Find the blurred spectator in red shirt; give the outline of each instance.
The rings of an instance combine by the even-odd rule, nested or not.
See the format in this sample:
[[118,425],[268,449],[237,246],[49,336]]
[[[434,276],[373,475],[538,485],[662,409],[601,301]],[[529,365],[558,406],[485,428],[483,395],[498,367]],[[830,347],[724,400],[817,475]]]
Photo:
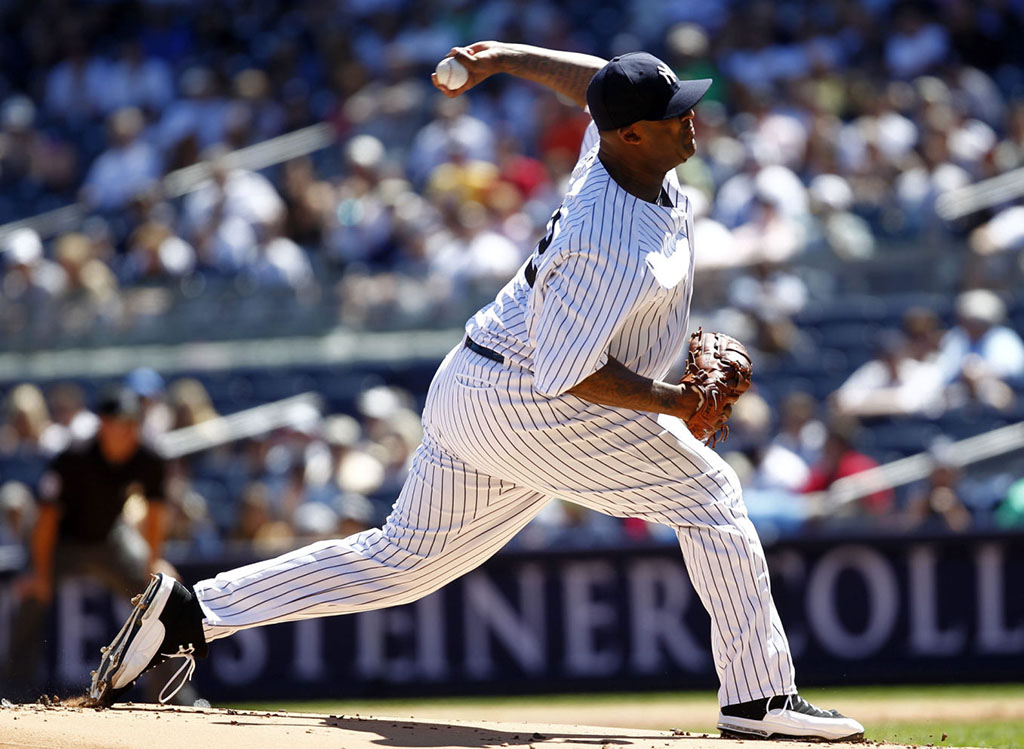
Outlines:
[[[821,461],[811,467],[810,478],[801,490],[805,493],[827,490],[836,480],[874,468],[879,465],[874,459],[858,451],[854,447],[858,423],[850,419],[837,418],[830,424]],[[859,503],[859,514],[878,517],[888,514],[893,506],[893,492],[889,489],[874,493],[862,498]]]

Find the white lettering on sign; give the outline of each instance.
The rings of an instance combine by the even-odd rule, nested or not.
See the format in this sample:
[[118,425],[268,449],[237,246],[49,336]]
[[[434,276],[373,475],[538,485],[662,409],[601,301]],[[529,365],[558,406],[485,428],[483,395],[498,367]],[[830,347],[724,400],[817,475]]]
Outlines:
[[977,647],[979,652],[989,654],[1015,654],[1024,653],[1024,622],[1012,627],[1006,622],[1004,568],[1005,570],[1005,551],[1003,545],[998,543],[987,543],[979,546],[976,551],[975,560],[977,587],[978,642]]
[[95,612],[89,613],[85,604],[87,599],[100,593],[101,588],[90,580],[83,578],[73,578],[62,583],[58,588],[60,614],[57,625],[57,634],[60,656],[57,660],[59,678],[64,684],[81,683],[88,679],[89,672],[96,667],[99,660],[98,649],[109,635],[106,619]]
[[957,624],[943,631],[938,621],[938,609],[937,553],[935,546],[917,545],[911,548],[908,555],[910,601],[908,611],[910,620],[909,651],[919,655],[951,655],[962,651],[966,635],[964,623]]
[[444,637],[443,596],[436,592],[412,604],[389,609],[372,610],[355,615],[355,671],[359,678],[372,680],[381,679],[393,682],[407,682],[417,680],[440,680],[447,674],[447,654]]
[[438,592],[416,601],[415,607],[418,623],[416,647],[417,651],[416,660],[418,673],[421,679],[436,681],[444,679],[448,673],[448,662],[445,638],[446,630],[443,604],[444,602],[443,593]]
[[567,674],[593,676],[610,674],[616,671],[621,664],[622,656],[618,650],[608,648],[600,649],[598,642],[598,633],[609,628],[617,620],[617,609],[612,603],[596,600],[595,593],[599,588],[614,585],[616,580],[616,569],[610,563],[599,561],[570,562],[561,569],[565,631],[565,670]]
[[489,678],[497,672],[492,646],[495,639],[501,642],[522,670],[529,674],[542,674],[547,666],[543,574],[537,565],[524,565],[517,574],[518,594],[518,609],[511,604],[485,573],[477,571],[468,576],[464,582],[466,671],[475,678]]
[[[812,571],[807,586],[807,614],[812,628],[824,648],[837,657],[851,660],[871,656],[885,645],[890,638],[897,620],[899,607],[898,587],[894,573],[884,556],[868,547],[859,545],[845,545],[832,550],[822,557]],[[859,574],[864,581],[867,591],[868,622],[863,632],[853,632],[841,621],[836,605],[836,593],[839,575],[846,570]]]
[[323,619],[307,619],[294,622],[293,631],[295,647],[295,655],[292,664],[292,672],[298,681],[309,682],[319,682],[325,680],[325,657],[323,645]]
[[698,643],[686,627],[685,616],[694,597],[694,591],[687,578],[684,567],[676,561],[667,559],[651,559],[632,563],[628,570],[630,601],[632,652],[631,661],[634,669],[641,673],[654,673],[664,669],[665,653],[678,665],[690,671],[702,672],[708,670],[710,663],[706,647]]

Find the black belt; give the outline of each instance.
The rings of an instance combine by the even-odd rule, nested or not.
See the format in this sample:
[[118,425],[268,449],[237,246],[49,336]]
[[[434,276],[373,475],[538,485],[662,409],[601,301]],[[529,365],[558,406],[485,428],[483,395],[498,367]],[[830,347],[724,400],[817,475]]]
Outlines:
[[465,347],[478,354],[493,361],[504,364],[505,360],[504,356],[493,350],[478,344],[467,336],[464,342]]

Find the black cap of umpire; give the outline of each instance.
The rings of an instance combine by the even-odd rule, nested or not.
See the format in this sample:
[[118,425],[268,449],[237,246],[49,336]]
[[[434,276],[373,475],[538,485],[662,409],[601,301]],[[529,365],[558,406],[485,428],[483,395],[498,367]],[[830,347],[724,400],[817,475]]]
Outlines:
[[101,394],[97,406],[97,414],[102,417],[129,420],[140,420],[142,413],[142,406],[139,396],[131,389],[122,385],[113,385],[104,389]]
[[644,52],[634,52],[615,57],[593,76],[587,90],[587,103],[598,130],[610,130],[627,126],[641,120],[663,120],[682,116],[704,96],[712,83],[712,79],[704,79],[680,81],[668,65],[651,54]]

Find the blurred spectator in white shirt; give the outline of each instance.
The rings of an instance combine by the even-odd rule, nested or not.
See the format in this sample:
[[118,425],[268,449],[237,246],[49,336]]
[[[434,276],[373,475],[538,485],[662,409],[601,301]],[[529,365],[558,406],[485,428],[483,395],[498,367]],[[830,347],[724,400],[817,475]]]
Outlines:
[[[810,467],[800,456],[777,440],[771,439],[772,417],[771,407],[757,392],[746,394],[736,405],[730,418],[730,440],[725,449],[725,459],[736,469],[744,488],[744,500],[752,520],[760,532],[770,537],[781,531],[799,527],[806,519],[808,509],[807,504],[799,493],[810,477]],[[731,445],[739,446],[742,452],[735,452]]]
[[956,302],[957,325],[946,334],[940,348],[938,362],[945,382],[956,385],[951,394],[956,406],[958,391],[960,399],[977,400],[997,408],[1007,408],[1013,403],[1013,394],[1006,381],[1020,381],[1024,374],[1024,343],[1018,333],[1003,324],[1006,314],[1005,305],[995,292],[985,289],[975,289],[961,293]]
[[210,155],[211,175],[186,197],[183,206],[182,223],[205,265],[227,273],[233,273],[254,262],[257,257],[257,245],[269,227],[277,227],[284,219],[284,203],[269,180],[255,172],[232,167],[222,150]]
[[26,545],[30,542],[37,512],[36,500],[28,486],[18,481],[8,481],[0,486],[0,545]]
[[938,412],[942,410],[942,372],[935,364],[916,360],[909,353],[905,337],[899,331],[887,330],[880,334],[875,358],[856,369],[834,394],[833,398],[836,409],[843,415],[866,417]]
[[203,150],[224,141],[228,112],[227,102],[219,95],[217,81],[212,71],[202,67],[193,67],[186,70],[181,76],[179,85],[181,98],[176,99],[167,106],[156,129],[158,144],[172,167],[184,166],[193,162]]
[[779,424],[778,431],[773,441],[798,455],[808,465],[814,465],[821,457],[828,429],[818,416],[818,404],[810,394],[802,391],[794,391],[783,397],[779,410]]
[[836,256],[845,260],[862,260],[873,256],[875,251],[875,234],[866,220],[852,212],[854,193],[848,181],[837,174],[820,174],[813,179],[809,186],[811,209],[818,221],[819,238]]
[[799,276],[785,270],[779,263],[763,260],[752,267],[750,272],[740,276],[731,283],[729,290],[730,303],[750,317],[757,330],[756,346],[764,352],[779,352],[792,350],[797,344],[799,334],[791,319],[807,304],[808,291],[805,283]]
[[67,285],[66,275],[59,265],[44,258],[41,238],[33,229],[23,228],[10,233],[0,248],[0,264],[4,269],[0,281],[0,329],[10,334],[30,332],[42,334],[60,322],[53,315],[54,302],[63,292]]
[[947,381],[952,381],[962,373],[965,358],[972,354],[977,355],[992,374],[1000,378],[1018,378],[1024,375],[1024,343],[1015,331],[1004,325],[1006,310],[1004,303],[994,292],[986,289],[975,289],[963,293],[957,298],[956,309],[958,324],[943,339],[940,352],[940,362]]
[[308,288],[314,279],[311,265],[305,251],[291,239],[278,234],[274,225],[267,228],[265,238],[257,244],[255,257],[246,269],[246,275],[262,287],[289,288],[297,292]]
[[771,405],[757,393],[749,393],[737,403],[730,418],[731,439],[748,445],[747,456],[751,462],[752,472],[743,485],[760,490],[779,490],[797,493],[809,479],[809,467],[807,462],[794,451],[779,441],[771,439],[772,419]]
[[332,259],[341,266],[350,263],[375,263],[386,251],[391,241],[395,223],[394,207],[388,204],[382,185],[384,175],[386,152],[382,142],[371,135],[356,135],[343,148],[348,175],[337,187],[336,204],[327,219],[325,228],[327,248]]
[[496,162],[496,150],[493,132],[483,122],[467,113],[465,99],[445,99],[438,104],[436,118],[418,132],[413,140],[406,164],[408,173],[414,184],[422,185],[436,167],[450,160],[455,152],[462,154],[465,159]]
[[54,423],[67,430],[67,440],[71,443],[87,440],[94,435],[99,424],[99,418],[86,407],[86,398],[80,386],[72,382],[64,382],[56,384],[49,392],[49,400]]
[[939,196],[954,189],[966,186],[972,181],[970,175],[966,170],[952,162],[945,133],[937,129],[924,132],[919,148],[920,156],[916,165],[907,164],[895,181],[896,197],[910,227],[918,229],[936,225],[935,202]]
[[161,175],[161,162],[156,149],[142,138],[144,120],[141,111],[136,108],[125,108],[111,115],[108,122],[109,147],[92,164],[83,187],[83,198],[90,206],[103,210],[116,210],[124,207],[137,195],[152,187]]
[[475,201],[469,201],[450,212],[449,221],[450,234],[445,241],[439,243],[436,252],[430,259],[432,272],[453,282],[456,289],[480,285],[489,288],[514,274],[525,258],[526,252],[491,226],[486,208]]
[[130,236],[127,243],[128,250],[122,261],[120,275],[125,282],[132,284],[144,284],[148,282],[159,282],[186,276],[194,270],[196,263],[196,255],[194,249],[165,223],[153,220],[142,224]]

